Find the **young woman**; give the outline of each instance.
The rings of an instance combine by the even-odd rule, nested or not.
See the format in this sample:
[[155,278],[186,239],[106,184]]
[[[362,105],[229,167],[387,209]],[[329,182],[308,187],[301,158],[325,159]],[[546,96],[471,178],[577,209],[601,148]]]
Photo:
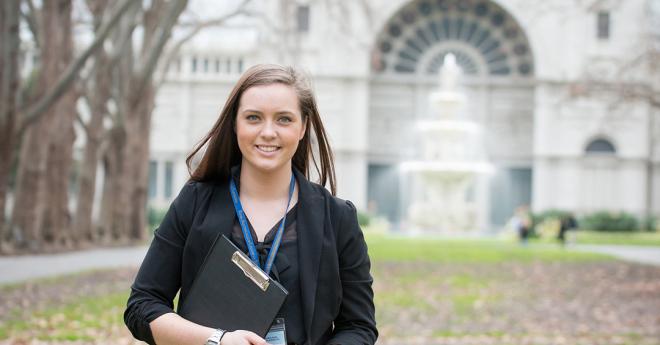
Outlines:
[[[353,204],[335,197],[335,178],[332,152],[308,81],[296,69],[275,65],[257,65],[246,71],[234,87],[215,125],[188,157],[187,164],[193,174],[173,203],[157,231],[133,285],[124,316],[125,323],[136,338],[152,344],[222,344],[266,344],[265,340],[251,331],[214,329],[187,321],[174,312],[173,300],[179,291],[179,306],[184,303],[196,274],[213,242],[221,234],[226,235],[236,245],[247,253],[246,239],[242,231],[249,231],[256,245],[261,263],[265,261],[280,224],[284,221],[283,236],[270,274],[290,292],[277,316],[284,318],[288,344],[374,344],[377,338],[369,257]],[[230,193],[230,180],[234,183],[241,204],[247,217],[249,230],[242,229]],[[320,185],[308,181],[313,163]],[[198,152],[204,154],[193,171],[192,160]],[[319,163],[313,152],[319,152]],[[332,194],[324,188],[328,183]]]

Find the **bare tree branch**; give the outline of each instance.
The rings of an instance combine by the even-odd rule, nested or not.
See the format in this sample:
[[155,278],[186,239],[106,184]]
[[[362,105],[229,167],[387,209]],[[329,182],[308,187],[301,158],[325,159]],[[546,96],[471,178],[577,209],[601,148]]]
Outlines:
[[82,118],[80,114],[80,112],[76,112],[76,119],[79,124],[84,130],[86,134],[86,138],[90,136],[90,133],[89,128]]
[[[142,17],[143,34],[141,52],[141,57],[144,58],[149,54],[145,54],[154,44],[153,40],[155,39],[156,35],[155,29],[161,27],[159,25],[166,17],[167,9],[172,10],[175,5],[171,5],[168,7],[166,2],[162,0],[152,0],[150,7],[144,9]],[[144,60],[140,61],[144,66]]]
[[32,0],[27,0],[26,2],[28,6],[28,11],[21,10],[21,15],[25,20],[31,33],[32,33],[35,43],[37,47],[41,47],[41,38],[39,34],[39,27],[37,19],[37,10]]
[[128,44],[131,44],[131,39],[134,31],[139,24],[139,20],[136,19],[138,11],[136,11],[130,14],[132,16],[127,20],[131,20],[131,24],[127,26],[125,31],[119,33],[119,37],[117,41],[113,43],[113,50],[108,53],[108,59],[114,66],[118,62],[119,58],[124,51],[124,47]]
[[24,117],[19,127],[18,134],[20,137],[30,124],[36,121],[68,88],[93,52],[102,44],[109,33],[133,2],[132,0],[124,0],[117,10],[112,16],[109,21],[102,26],[94,40],[80,56],[67,68],[51,91],[42,98],[35,104],[24,112]]
[[242,14],[247,14],[249,13],[245,8],[251,0],[244,0],[233,11],[215,19],[210,20],[197,23],[194,27],[188,34],[177,41],[169,51],[163,63],[162,72],[156,85],[162,85],[167,74],[169,67],[174,59],[178,54],[182,46],[200,32],[204,29],[214,26],[219,26],[233,17]]
[[262,12],[258,11],[255,11],[245,10],[244,13],[249,16],[257,18],[261,20],[269,30],[279,35],[287,34],[286,33],[287,31],[279,26],[275,23],[267,16]]
[[137,87],[133,89],[134,94],[139,95],[142,93],[147,84],[152,82],[151,76],[153,75],[157,62],[161,54],[175,24],[180,14],[185,8],[187,5],[188,0],[179,0],[171,4],[167,14],[163,19],[163,24],[158,26],[158,31],[153,35],[154,39],[150,49],[148,50],[149,54],[142,60],[142,64],[139,68],[136,79],[138,83]]

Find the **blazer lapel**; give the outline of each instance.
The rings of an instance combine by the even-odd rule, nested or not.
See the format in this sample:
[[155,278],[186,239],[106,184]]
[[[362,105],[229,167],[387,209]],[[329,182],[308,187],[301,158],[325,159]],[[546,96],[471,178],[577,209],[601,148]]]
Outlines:
[[230,238],[234,222],[235,214],[227,182],[224,184],[215,184],[213,194],[209,196],[211,199],[207,210],[198,211],[198,213],[204,214],[205,216],[200,227],[204,229],[205,237],[203,243],[204,249],[202,252],[204,256],[201,259],[205,258],[215,240],[222,234]]
[[209,212],[213,213],[217,217],[218,229],[220,233],[230,237],[234,225],[235,213],[228,185],[228,183],[218,185],[218,196],[215,202],[217,202]]
[[313,319],[319,267],[321,256],[321,252],[324,233],[324,225],[325,209],[322,195],[316,191],[310,182],[299,172],[295,170],[297,181],[299,186],[297,223],[298,243],[301,290],[301,295],[303,302],[302,306],[307,339],[311,341],[311,328]]
[[181,292],[183,298],[186,295],[199,269],[202,265],[210,250],[215,240],[222,234],[230,236],[234,220],[234,211],[227,184],[213,184],[211,188],[199,188],[205,191],[196,202],[195,208],[200,207],[196,205],[206,205],[206,208],[196,209],[196,213],[193,220],[195,232],[194,236],[188,235],[186,246],[196,249],[187,251],[188,258],[192,261],[193,271],[188,274],[184,274],[183,278],[182,287],[186,287]]

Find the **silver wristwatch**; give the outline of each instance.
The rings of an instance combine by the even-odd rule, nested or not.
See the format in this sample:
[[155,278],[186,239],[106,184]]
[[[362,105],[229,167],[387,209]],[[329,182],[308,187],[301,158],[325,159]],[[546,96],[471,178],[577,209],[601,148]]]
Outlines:
[[221,329],[216,329],[212,335],[208,338],[205,344],[206,345],[219,345],[222,338],[226,332],[225,330]]

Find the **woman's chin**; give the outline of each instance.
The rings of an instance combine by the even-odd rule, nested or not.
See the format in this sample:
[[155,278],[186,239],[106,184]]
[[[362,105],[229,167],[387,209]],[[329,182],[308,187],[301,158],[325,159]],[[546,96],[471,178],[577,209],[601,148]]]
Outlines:
[[247,165],[256,172],[263,173],[267,173],[269,174],[277,172],[283,169],[287,168],[287,164],[280,162],[270,162],[251,162]]

